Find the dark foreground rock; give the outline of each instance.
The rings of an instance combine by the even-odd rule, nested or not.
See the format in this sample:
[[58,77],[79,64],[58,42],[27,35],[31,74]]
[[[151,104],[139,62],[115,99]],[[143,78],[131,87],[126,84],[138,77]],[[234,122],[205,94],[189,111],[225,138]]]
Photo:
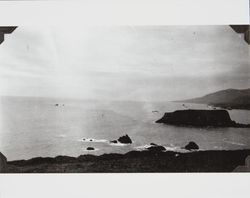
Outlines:
[[132,151],[125,154],[106,154],[98,156],[90,155],[82,155],[78,157],[59,156],[54,158],[46,157],[48,158],[35,158],[28,160],[11,161],[7,162],[7,168],[6,172],[11,173],[79,173],[119,173],[125,173],[132,172],[136,173],[145,172],[232,172],[237,166],[244,166],[246,157],[250,155],[250,150],[237,150],[233,151],[202,151],[183,153],[168,151],[164,152],[142,151]]
[[111,143],[118,143],[119,142],[123,144],[132,144],[132,141],[130,137],[126,134],[126,135],[119,137],[118,140],[113,140],[109,142]]
[[191,142],[188,143],[184,148],[187,150],[198,150],[199,148],[199,147],[196,143],[191,141]]
[[229,127],[246,128],[250,127],[250,124],[243,124],[235,123],[237,122],[231,120],[229,113],[225,110],[193,110],[189,109],[191,110],[179,110],[172,112],[163,114],[165,115],[160,119],[155,122],[157,123],[161,123],[174,125],[181,126],[185,126],[204,127]]

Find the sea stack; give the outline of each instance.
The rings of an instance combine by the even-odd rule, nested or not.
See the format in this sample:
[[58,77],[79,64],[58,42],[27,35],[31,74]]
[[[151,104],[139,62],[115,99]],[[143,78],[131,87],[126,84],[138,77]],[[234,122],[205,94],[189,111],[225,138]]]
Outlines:
[[161,123],[179,126],[184,126],[203,127],[232,127],[245,128],[250,127],[250,124],[243,124],[235,123],[237,122],[231,120],[229,113],[225,110],[195,110],[190,109],[186,110],[178,110],[173,112],[167,113],[165,113],[163,117],[155,122],[157,123]]
[[118,140],[120,143],[127,144],[132,144],[132,141],[130,137],[126,134],[125,136],[122,136],[118,138]]
[[199,146],[194,142],[192,141],[188,143],[185,147],[185,149],[190,151],[193,150],[198,150],[199,148]]

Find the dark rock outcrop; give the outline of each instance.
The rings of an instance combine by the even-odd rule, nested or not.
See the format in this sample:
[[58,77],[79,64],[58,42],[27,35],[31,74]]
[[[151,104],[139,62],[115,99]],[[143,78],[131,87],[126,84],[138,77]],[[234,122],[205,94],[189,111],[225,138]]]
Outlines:
[[92,147],[87,147],[86,151],[87,150],[96,150]]
[[166,150],[165,147],[164,147],[160,145],[158,145],[154,143],[150,143],[150,147],[147,148],[148,151],[157,152],[161,152]]
[[250,127],[250,124],[240,124],[233,121],[231,119],[228,112],[225,110],[194,110],[191,109],[187,110],[178,110],[173,112],[167,113],[165,113],[163,117],[155,122],[157,123],[161,123],[175,125],[180,126],[184,126],[205,127],[232,127],[245,128]]
[[125,136],[122,136],[118,138],[118,141],[121,143],[127,144],[131,144],[132,142],[131,138],[126,134]]
[[132,141],[130,137],[126,134],[126,135],[119,137],[118,140],[113,140],[109,142],[111,143],[119,143],[117,142],[124,144],[132,144]]
[[188,143],[184,148],[187,150],[198,150],[199,148],[199,146],[194,142],[192,141]]

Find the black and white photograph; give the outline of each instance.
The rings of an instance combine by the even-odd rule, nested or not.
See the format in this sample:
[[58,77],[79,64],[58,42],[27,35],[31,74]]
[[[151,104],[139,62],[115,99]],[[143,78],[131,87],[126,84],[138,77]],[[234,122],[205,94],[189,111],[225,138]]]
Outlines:
[[249,198],[250,156],[250,69],[249,0],[90,0],[0,0],[0,198],[26,198],[65,197],[124,198],[137,197],[150,198],[154,197],[221,198]]
[[59,25],[51,26],[17,26],[0,26],[0,169],[1,173],[163,173],[242,172],[249,172],[250,152],[250,98],[249,25],[164,25],[132,26],[82,26],[72,27]]

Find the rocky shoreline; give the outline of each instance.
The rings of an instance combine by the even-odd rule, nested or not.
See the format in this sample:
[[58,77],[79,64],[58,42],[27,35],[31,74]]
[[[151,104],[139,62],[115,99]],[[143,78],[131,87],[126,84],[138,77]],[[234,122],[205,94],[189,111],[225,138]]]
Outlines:
[[146,151],[131,151],[125,154],[104,154],[99,156],[91,155],[80,155],[79,157],[59,156],[53,158],[49,157],[42,158],[42,157],[33,158],[28,160],[8,161],[7,164],[6,173],[132,173],[161,172],[232,172],[239,166],[244,166],[246,157],[250,155],[250,150],[232,150],[228,151],[224,150],[196,151],[182,153],[171,151],[162,152],[159,148]]

